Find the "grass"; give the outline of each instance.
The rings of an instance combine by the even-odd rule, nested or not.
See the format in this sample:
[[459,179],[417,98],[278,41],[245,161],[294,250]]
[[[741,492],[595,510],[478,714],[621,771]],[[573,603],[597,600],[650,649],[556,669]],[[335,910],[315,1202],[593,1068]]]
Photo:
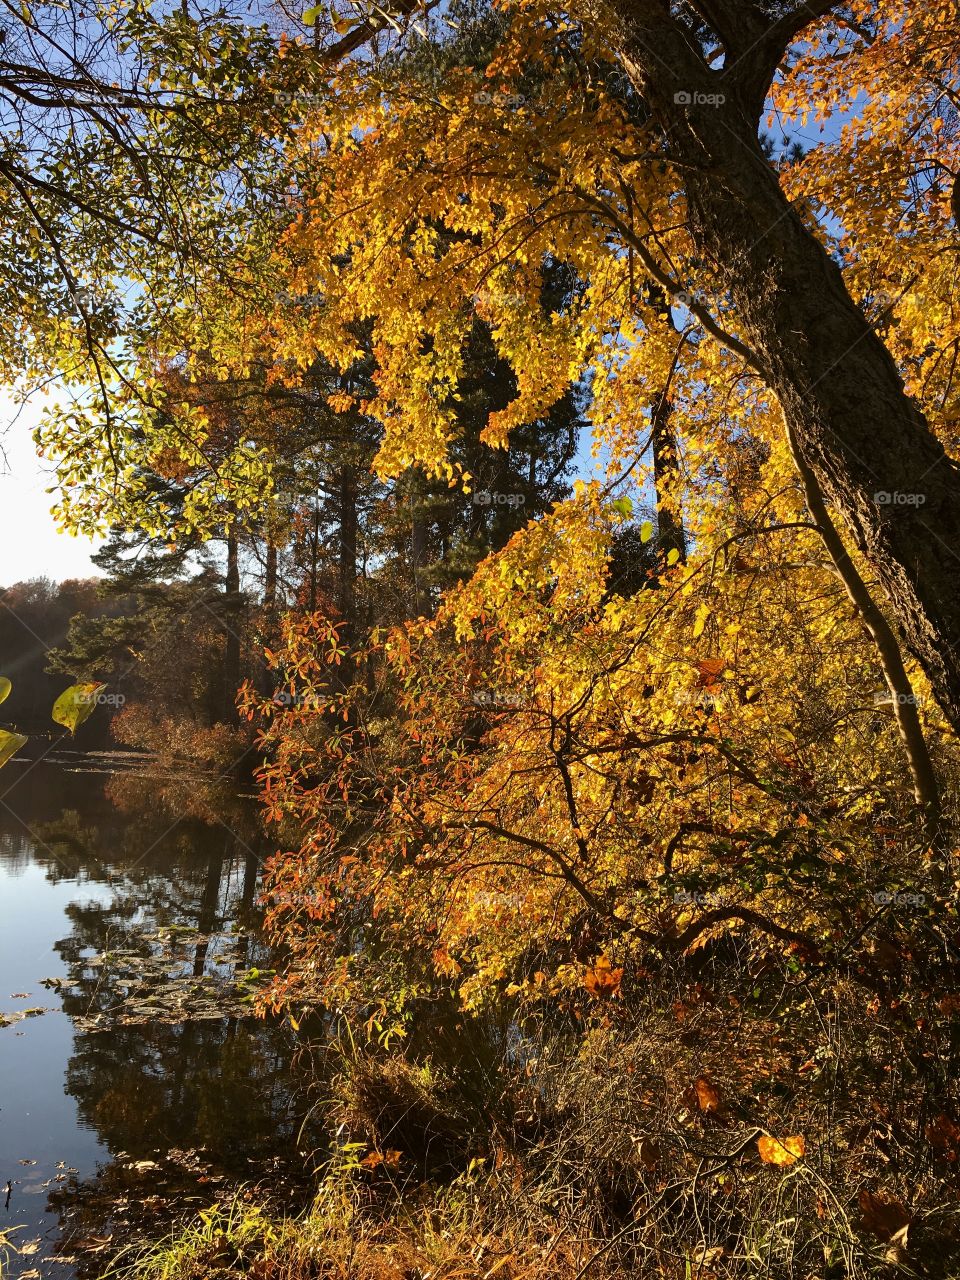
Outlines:
[[[241,1276],[254,1280],[437,1280],[533,1280],[548,1274],[557,1280],[575,1280],[593,1251],[573,1244],[564,1231],[555,1228],[521,1239],[511,1238],[509,1231],[490,1231],[480,1208],[462,1188],[447,1189],[415,1207],[402,1208],[398,1199],[393,1216],[365,1215],[359,1198],[347,1183],[325,1182],[310,1210],[298,1218],[273,1217],[247,1190],[189,1220],[166,1238],[138,1252],[132,1249],[114,1263],[104,1280],[229,1280]],[[598,1264],[589,1268],[590,1280],[610,1280],[614,1273]]]

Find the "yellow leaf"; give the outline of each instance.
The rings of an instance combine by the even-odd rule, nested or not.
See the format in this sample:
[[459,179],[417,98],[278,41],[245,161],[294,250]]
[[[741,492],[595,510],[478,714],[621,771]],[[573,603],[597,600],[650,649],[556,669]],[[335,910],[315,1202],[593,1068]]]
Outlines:
[[695,619],[693,631],[694,638],[698,638],[703,632],[711,611],[710,607],[706,604],[702,604],[698,607]]
[[7,763],[28,740],[25,736],[3,730],[0,730],[0,767]]
[[95,708],[99,692],[106,687],[103,683],[89,682],[72,685],[59,696],[52,709],[52,717],[55,722],[62,725],[72,733],[90,716]]

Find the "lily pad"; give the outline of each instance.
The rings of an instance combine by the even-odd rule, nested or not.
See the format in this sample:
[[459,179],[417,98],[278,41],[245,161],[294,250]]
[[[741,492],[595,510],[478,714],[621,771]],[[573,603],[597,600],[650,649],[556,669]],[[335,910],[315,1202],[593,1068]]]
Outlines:
[[38,1007],[15,1011],[10,1013],[0,1013],[0,1028],[6,1027],[22,1021],[27,1018],[36,1017],[53,1010],[48,1008]]

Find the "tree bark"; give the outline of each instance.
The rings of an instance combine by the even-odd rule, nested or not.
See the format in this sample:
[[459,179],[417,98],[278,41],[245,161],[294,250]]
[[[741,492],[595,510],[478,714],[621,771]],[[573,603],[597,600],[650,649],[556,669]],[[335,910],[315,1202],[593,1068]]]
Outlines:
[[658,396],[651,413],[653,469],[657,514],[658,550],[665,559],[671,551],[676,551],[680,562],[685,563],[687,556],[686,537],[681,515],[676,508],[675,488],[679,467],[676,437],[671,419],[671,406],[668,395],[666,391]]
[[277,588],[278,550],[272,535],[268,534],[266,540],[263,603],[264,609],[271,613],[276,608]]
[[[710,283],[730,291],[741,328],[782,407],[799,454],[882,583],[907,646],[927,673],[938,701],[954,728],[960,728],[960,473],[907,393],[893,359],[849,295],[839,268],[787,198],[758,141],[758,118],[766,88],[782,53],[778,43],[793,37],[814,14],[811,4],[776,22],[761,19],[759,6],[746,0],[725,8],[749,22],[754,49],[728,49],[724,71],[711,70],[691,38],[672,17],[665,0],[609,0],[623,67],[663,131],[667,150],[683,177],[691,236]],[[696,95],[724,95],[723,102],[696,100]],[[816,2],[819,13],[835,6]]]
[[851,601],[858,609],[876,647],[894,715],[910,768],[916,802],[924,814],[926,828],[933,840],[937,839],[941,813],[939,786],[930,756],[917,709],[917,702],[895,635],[849,555],[838,532],[831,519],[813,474],[801,456],[792,430],[789,435],[792,450],[802,481],[809,511]]
[[411,617],[416,618],[431,613],[429,592],[423,578],[429,555],[429,531],[424,509],[423,494],[423,475],[419,468],[413,468],[407,493],[410,510],[410,525],[411,535],[410,546],[411,592]]
[[239,545],[235,526],[230,525],[227,535],[227,562],[224,582],[225,600],[224,634],[225,638],[224,659],[224,715],[227,723],[237,723],[239,718],[236,703],[237,690],[240,684],[241,663],[240,618],[239,608],[240,602]]
[[338,478],[339,518],[338,608],[343,624],[341,638],[348,647],[356,642],[356,587],[358,571],[358,555],[359,521],[357,506],[357,481],[356,468],[348,462],[341,467]]

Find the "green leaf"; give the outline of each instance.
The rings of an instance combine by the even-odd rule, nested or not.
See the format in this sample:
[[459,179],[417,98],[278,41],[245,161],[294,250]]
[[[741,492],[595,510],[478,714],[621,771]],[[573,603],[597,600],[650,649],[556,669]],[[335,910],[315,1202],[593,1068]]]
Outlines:
[[29,741],[26,736],[0,729],[0,768]]
[[630,496],[622,496],[611,503],[612,509],[629,518],[633,511],[633,504]]
[[52,719],[66,728],[72,733],[90,716],[95,708],[98,693],[106,687],[104,683],[89,682],[72,685],[60,695],[54,704],[52,711]]
[[654,531],[654,527],[652,521],[643,521],[640,527],[640,535],[641,543],[647,543],[653,537]]
[[4,702],[9,695],[12,689],[12,682],[6,677],[0,677],[0,703]]
[[666,559],[667,566],[672,566],[678,562],[680,558],[680,554],[677,548],[672,548],[668,553]]
[[302,18],[302,22],[306,25],[311,26],[315,24],[323,9],[323,5],[314,5],[304,11]]

